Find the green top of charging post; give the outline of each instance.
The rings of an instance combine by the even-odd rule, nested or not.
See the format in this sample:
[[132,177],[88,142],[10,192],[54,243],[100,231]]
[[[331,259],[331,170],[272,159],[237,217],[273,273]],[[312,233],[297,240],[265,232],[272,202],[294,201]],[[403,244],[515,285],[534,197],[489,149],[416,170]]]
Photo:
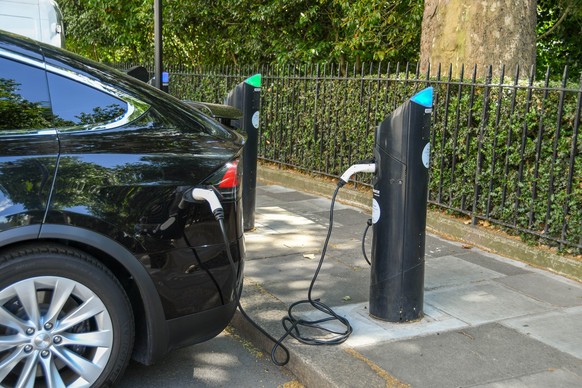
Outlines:
[[262,87],[261,86],[261,74],[256,74],[248,78],[243,82],[245,82],[251,86],[258,88]]

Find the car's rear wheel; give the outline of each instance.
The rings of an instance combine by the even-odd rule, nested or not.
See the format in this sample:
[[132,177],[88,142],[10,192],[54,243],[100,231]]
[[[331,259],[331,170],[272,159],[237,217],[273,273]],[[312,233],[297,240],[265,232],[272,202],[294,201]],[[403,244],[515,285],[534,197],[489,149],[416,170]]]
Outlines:
[[134,328],[132,310],[125,292],[111,272],[96,260],[80,251],[55,245],[51,246],[22,248],[0,255],[0,387],[76,387],[93,386],[98,387],[112,385],[123,372],[131,354],[134,336]]

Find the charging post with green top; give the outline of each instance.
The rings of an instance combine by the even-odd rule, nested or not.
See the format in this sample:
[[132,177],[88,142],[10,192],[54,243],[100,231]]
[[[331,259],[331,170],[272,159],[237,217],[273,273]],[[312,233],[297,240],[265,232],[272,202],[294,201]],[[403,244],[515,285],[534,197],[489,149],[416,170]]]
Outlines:
[[260,106],[261,78],[261,74],[255,74],[239,84],[232,90],[229,93],[225,99],[225,104],[232,106],[242,111],[242,119],[230,121],[232,126],[241,130],[247,137],[243,152],[243,175],[242,190],[243,212],[243,226],[245,231],[254,229],[255,219],[256,187],[257,169],[258,141]]

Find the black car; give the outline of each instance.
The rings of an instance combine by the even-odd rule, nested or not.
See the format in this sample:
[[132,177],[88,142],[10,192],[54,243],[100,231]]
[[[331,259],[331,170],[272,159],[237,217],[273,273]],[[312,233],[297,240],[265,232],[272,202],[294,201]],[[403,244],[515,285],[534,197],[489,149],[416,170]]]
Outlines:
[[[205,341],[219,334],[231,320],[236,306],[236,289],[241,287],[244,253],[239,164],[244,138],[194,108],[131,77],[68,52],[0,31],[0,387],[106,386],[114,383],[122,374],[130,358],[149,365],[174,348]],[[220,193],[229,247],[206,201],[195,201],[188,192],[198,187],[214,187]],[[229,248],[236,270],[228,259]]]

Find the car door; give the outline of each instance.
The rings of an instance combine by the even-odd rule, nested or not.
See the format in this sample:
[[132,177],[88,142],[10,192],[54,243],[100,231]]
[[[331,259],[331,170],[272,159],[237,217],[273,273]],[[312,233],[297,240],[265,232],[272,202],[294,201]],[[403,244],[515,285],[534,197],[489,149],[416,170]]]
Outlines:
[[[37,234],[44,219],[57,167],[59,145],[56,132],[53,128],[53,118],[46,75],[42,58],[39,52],[12,51],[0,44],[0,226],[1,240],[5,243],[19,233],[15,228],[26,227],[20,230],[29,236]],[[12,237],[1,232],[12,230]]]

